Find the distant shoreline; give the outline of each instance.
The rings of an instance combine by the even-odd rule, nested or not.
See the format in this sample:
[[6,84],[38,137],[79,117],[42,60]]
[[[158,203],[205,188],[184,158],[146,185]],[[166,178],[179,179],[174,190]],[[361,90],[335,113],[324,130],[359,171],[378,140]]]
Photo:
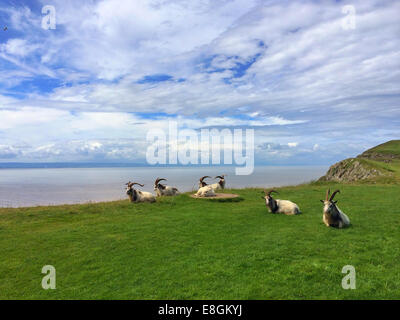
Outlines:
[[148,167],[148,165],[139,164],[119,163],[75,163],[61,162],[39,163],[24,163],[14,162],[12,163],[0,163],[0,169],[35,169],[66,168],[106,168],[111,167],[109,168],[130,167]]
[[[119,163],[72,163],[64,162],[60,163],[56,162],[46,163],[21,163],[17,162],[3,163],[0,162],[0,169],[55,169],[78,168],[137,168],[196,168],[219,167],[238,167],[235,165],[227,165],[223,164],[219,165],[212,164],[208,165],[183,165],[179,164],[175,165],[153,165],[141,164]],[[308,164],[256,164],[255,167],[304,167],[327,166],[330,164],[312,164],[306,163]]]
[[[123,201],[128,202],[130,198],[126,197],[122,197],[117,199],[103,200],[87,200],[87,201],[68,203],[70,202],[62,203],[56,203],[40,204],[21,206],[0,206],[0,210],[3,209],[28,209],[44,207],[49,207],[54,208],[54,207],[77,206],[91,205],[102,204],[111,204]],[[262,191],[266,188],[262,186],[256,186],[252,187],[227,188],[220,193],[225,193],[226,191],[231,192],[236,192],[253,190],[258,190]],[[312,181],[304,183],[295,185],[286,185],[275,187],[276,189],[285,188],[292,188],[304,185],[309,185]],[[197,191],[188,191],[182,192],[179,196],[185,195],[189,196],[194,194]],[[211,198],[203,198],[200,200],[216,200],[210,197]],[[171,197],[165,197],[165,196],[161,198],[173,198]],[[195,196],[194,199],[198,199]],[[240,195],[237,196],[240,197]]]
[[76,168],[72,167],[62,168],[59,163],[58,167],[41,167],[6,168],[0,169],[0,207],[7,207],[73,203],[78,203],[90,201],[106,201],[119,199],[125,195],[125,185],[127,181],[136,181],[144,185],[141,191],[154,192],[154,180],[158,177],[167,178],[169,184],[175,186],[182,192],[195,190],[198,185],[198,178],[204,176],[210,176],[208,182],[213,184],[215,176],[223,174],[228,176],[228,187],[240,188],[260,186],[267,187],[274,187],[304,183],[318,178],[327,172],[327,166],[256,166],[253,174],[242,176],[235,175],[235,167],[222,167],[218,166],[200,167],[131,167],[82,167]]

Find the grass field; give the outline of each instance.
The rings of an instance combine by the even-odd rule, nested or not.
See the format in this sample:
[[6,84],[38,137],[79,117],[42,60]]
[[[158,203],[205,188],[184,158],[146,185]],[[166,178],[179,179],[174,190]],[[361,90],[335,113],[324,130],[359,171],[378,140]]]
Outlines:
[[[322,205],[318,200],[323,198],[326,186],[314,184],[294,187],[281,188],[279,197],[290,199],[298,203],[303,213],[297,216],[287,216],[267,213],[259,189],[225,190],[239,194],[241,198],[225,201],[192,199],[186,194],[173,198],[164,198],[154,204],[134,204],[124,201],[94,204],[12,209],[0,209],[0,299],[282,299],[400,299],[400,185],[331,185],[332,189],[340,187],[342,193],[337,196],[339,207],[351,218],[352,226],[342,230],[325,227],[322,222]],[[43,265],[53,265],[56,269],[57,290],[44,290],[41,286]],[[356,270],[356,290],[345,290],[341,288],[342,268],[346,265],[353,265]]]
[[367,153],[377,153],[389,155],[392,155],[398,158],[400,155],[400,140],[392,140],[387,142],[386,142],[365,151],[364,154]]

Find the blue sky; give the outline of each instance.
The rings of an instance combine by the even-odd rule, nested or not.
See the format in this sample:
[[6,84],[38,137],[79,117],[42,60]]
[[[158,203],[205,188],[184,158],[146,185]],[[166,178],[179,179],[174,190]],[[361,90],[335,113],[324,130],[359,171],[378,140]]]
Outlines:
[[145,162],[146,132],[153,128],[166,128],[169,120],[177,120],[182,128],[200,129],[206,127],[255,128],[255,151],[257,164],[329,164],[360,153],[365,149],[400,136],[400,5],[398,1],[373,0],[352,1],[355,11],[355,29],[343,29],[343,1],[273,1],[241,0],[201,1],[165,0],[54,1],[50,2],[56,8],[56,30],[41,29],[42,7],[50,3],[40,1],[6,1],[0,2],[0,162],[80,161],[85,162]]

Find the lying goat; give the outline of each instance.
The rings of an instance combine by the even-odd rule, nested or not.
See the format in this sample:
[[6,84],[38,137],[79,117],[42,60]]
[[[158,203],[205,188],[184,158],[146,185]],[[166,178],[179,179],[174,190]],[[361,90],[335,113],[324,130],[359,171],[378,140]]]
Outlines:
[[272,198],[271,193],[273,192],[278,193],[277,191],[273,190],[268,191],[264,190],[265,194],[265,197],[261,197],[266,200],[265,201],[266,205],[271,213],[282,213],[288,215],[295,215],[301,213],[299,207],[294,203],[288,200],[284,200],[276,199]]
[[220,179],[218,183],[215,183],[210,186],[215,190],[222,189],[226,188],[225,187],[225,175],[220,175],[222,176],[216,176],[215,179],[219,178]]
[[197,197],[211,197],[216,196],[214,189],[209,185],[206,185],[206,186],[199,188],[196,194],[194,195]]
[[337,201],[333,201],[333,199],[337,193],[341,192],[338,190],[334,191],[329,199],[330,192],[329,188],[326,193],[326,197],[325,200],[319,200],[324,204],[323,211],[323,221],[326,226],[331,227],[342,228],[350,225],[350,221],[347,215],[342,212],[336,205]]
[[127,185],[126,192],[131,202],[155,202],[156,200],[155,196],[151,193],[149,192],[139,191],[133,188],[135,184],[140,186],[142,187],[145,185],[134,182],[129,182],[125,184]]
[[199,181],[199,188],[200,188],[204,187],[208,185],[204,180],[206,178],[212,178],[209,176],[204,176],[200,178]]
[[179,194],[179,192],[177,188],[169,186],[166,186],[160,183],[162,180],[167,181],[167,179],[161,178],[162,179],[158,178],[155,181],[154,190],[159,198],[159,196],[174,196]]
[[211,197],[216,195],[214,190],[211,185],[209,185],[203,180],[206,178],[212,178],[208,176],[204,176],[199,179],[199,188],[195,195],[195,196],[200,197]]

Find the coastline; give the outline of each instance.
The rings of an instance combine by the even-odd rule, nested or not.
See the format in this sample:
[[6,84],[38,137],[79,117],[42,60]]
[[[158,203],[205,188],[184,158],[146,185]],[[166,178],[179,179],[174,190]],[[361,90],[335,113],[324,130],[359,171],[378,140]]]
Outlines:
[[260,187],[279,187],[304,183],[317,179],[326,172],[327,166],[257,166],[253,175],[243,176],[235,176],[233,167],[210,167],[194,168],[190,167],[166,168],[84,168],[20,169],[6,169],[0,170],[0,207],[24,207],[88,203],[120,200],[125,198],[125,182],[130,181],[135,181],[145,185],[140,190],[154,193],[154,178],[159,177],[168,179],[166,184],[175,186],[182,192],[189,192],[197,190],[198,181],[199,177],[209,175],[213,179],[207,179],[208,183],[215,183],[214,177],[221,174],[227,175],[227,187],[236,189]]

